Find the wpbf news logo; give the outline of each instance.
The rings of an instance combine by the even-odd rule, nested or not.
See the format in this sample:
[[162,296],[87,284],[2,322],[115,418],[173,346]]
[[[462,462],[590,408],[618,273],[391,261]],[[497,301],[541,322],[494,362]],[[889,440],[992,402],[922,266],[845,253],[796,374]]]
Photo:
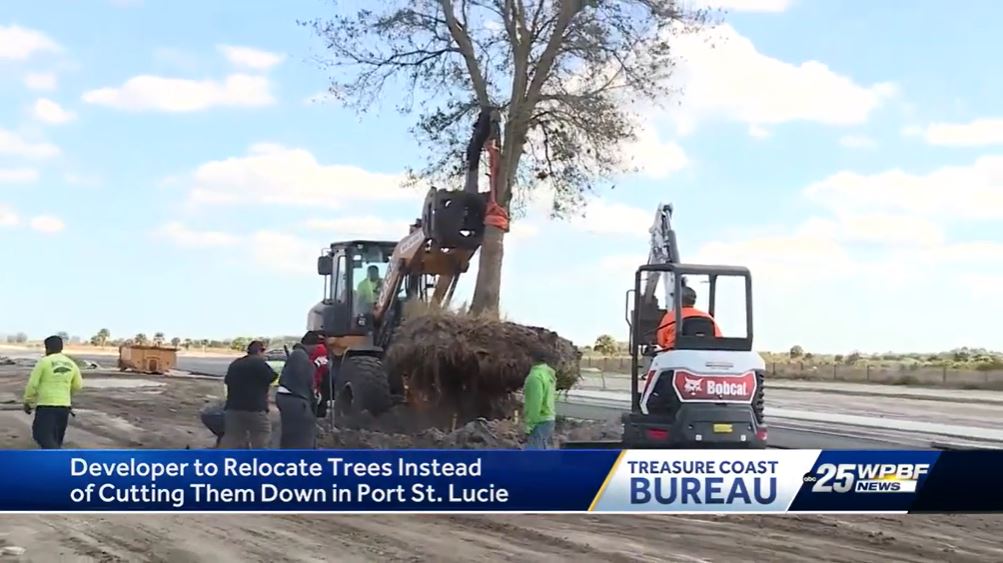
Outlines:
[[819,466],[816,470],[805,475],[803,481],[812,484],[811,493],[916,493],[919,477],[929,474],[930,464],[920,463],[880,464],[879,463],[853,464],[842,463],[837,464],[827,463]]

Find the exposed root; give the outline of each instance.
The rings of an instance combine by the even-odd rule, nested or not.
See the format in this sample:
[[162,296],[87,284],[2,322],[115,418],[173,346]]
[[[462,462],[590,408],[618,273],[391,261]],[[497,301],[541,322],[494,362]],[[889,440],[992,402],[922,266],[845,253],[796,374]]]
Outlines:
[[532,362],[529,352],[532,347],[544,347],[553,358],[552,365],[557,372],[559,390],[570,389],[580,378],[580,351],[569,341],[546,329],[521,325],[491,318],[431,309],[414,312],[400,326],[385,357],[385,368],[392,374],[404,377],[415,404],[430,411],[440,411],[447,417],[457,412],[461,423],[478,417],[499,418],[510,416],[512,410],[511,395],[521,389]]

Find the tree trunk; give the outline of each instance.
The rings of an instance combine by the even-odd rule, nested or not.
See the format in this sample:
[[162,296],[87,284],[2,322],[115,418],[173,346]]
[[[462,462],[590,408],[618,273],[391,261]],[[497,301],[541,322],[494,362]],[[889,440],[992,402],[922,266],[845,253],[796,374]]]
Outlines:
[[[492,226],[486,226],[484,237],[480,251],[478,273],[470,310],[473,314],[483,314],[497,317],[500,310],[500,292],[501,276],[504,253],[504,231]],[[512,192],[512,180],[515,176],[522,153],[525,134],[525,125],[516,126],[510,123],[504,130],[504,138],[498,182],[500,192],[496,194],[499,204],[508,210]]]
[[485,314],[496,318],[499,314],[500,302],[501,271],[504,253],[504,232],[493,226],[486,226],[483,242],[480,250],[479,265],[475,288],[470,310],[473,314]]

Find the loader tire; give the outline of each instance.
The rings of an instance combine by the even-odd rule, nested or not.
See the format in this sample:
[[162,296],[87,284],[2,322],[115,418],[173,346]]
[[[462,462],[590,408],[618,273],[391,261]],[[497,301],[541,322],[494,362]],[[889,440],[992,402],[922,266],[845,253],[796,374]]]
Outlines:
[[335,404],[337,411],[341,414],[351,416],[367,412],[374,416],[382,414],[392,406],[392,398],[387,375],[379,358],[368,356],[351,356],[342,360],[336,393]]

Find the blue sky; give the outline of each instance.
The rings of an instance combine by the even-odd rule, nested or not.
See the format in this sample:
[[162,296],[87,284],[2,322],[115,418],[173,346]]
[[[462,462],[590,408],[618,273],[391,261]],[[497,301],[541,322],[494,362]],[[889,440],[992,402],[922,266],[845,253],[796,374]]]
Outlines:
[[[1003,147],[1003,113],[1000,106],[1002,40],[992,24],[1003,15],[1003,5],[988,0],[963,2],[946,14],[938,2],[827,2],[807,0],[718,0],[729,12],[713,49],[693,38],[680,40],[677,79],[685,94],[663,106],[647,108],[640,142],[623,150],[633,153],[644,170],[593,196],[582,220],[550,222],[533,203],[508,238],[502,307],[512,320],[550,326],[583,344],[606,332],[626,338],[622,296],[647,253],[647,230],[658,202],[672,202],[684,260],[748,265],[754,274],[757,348],[782,349],[798,344],[815,351],[938,350],[967,345],[1000,348],[996,319],[1003,317]],[[391,101],[362,118],[322,97],[327,77],[311,60],[323,46],[295,20],[325,15],[330,2],[93,0],[63,1],[8,2],[0,19],[0,251],[0,332],[23,330],[36,337],[62,330],[86,337],[106,326],[116,335],[157,332],[194,337],[300,333],[322,286],[313,269],[316,252],[330,241],[359,235],[398,238],[416,214],[419,196],[396,189],[402,169],[421,162],[404,117],[394,113]],[[459,300],[470,294],[474,272],[461,281]]]

